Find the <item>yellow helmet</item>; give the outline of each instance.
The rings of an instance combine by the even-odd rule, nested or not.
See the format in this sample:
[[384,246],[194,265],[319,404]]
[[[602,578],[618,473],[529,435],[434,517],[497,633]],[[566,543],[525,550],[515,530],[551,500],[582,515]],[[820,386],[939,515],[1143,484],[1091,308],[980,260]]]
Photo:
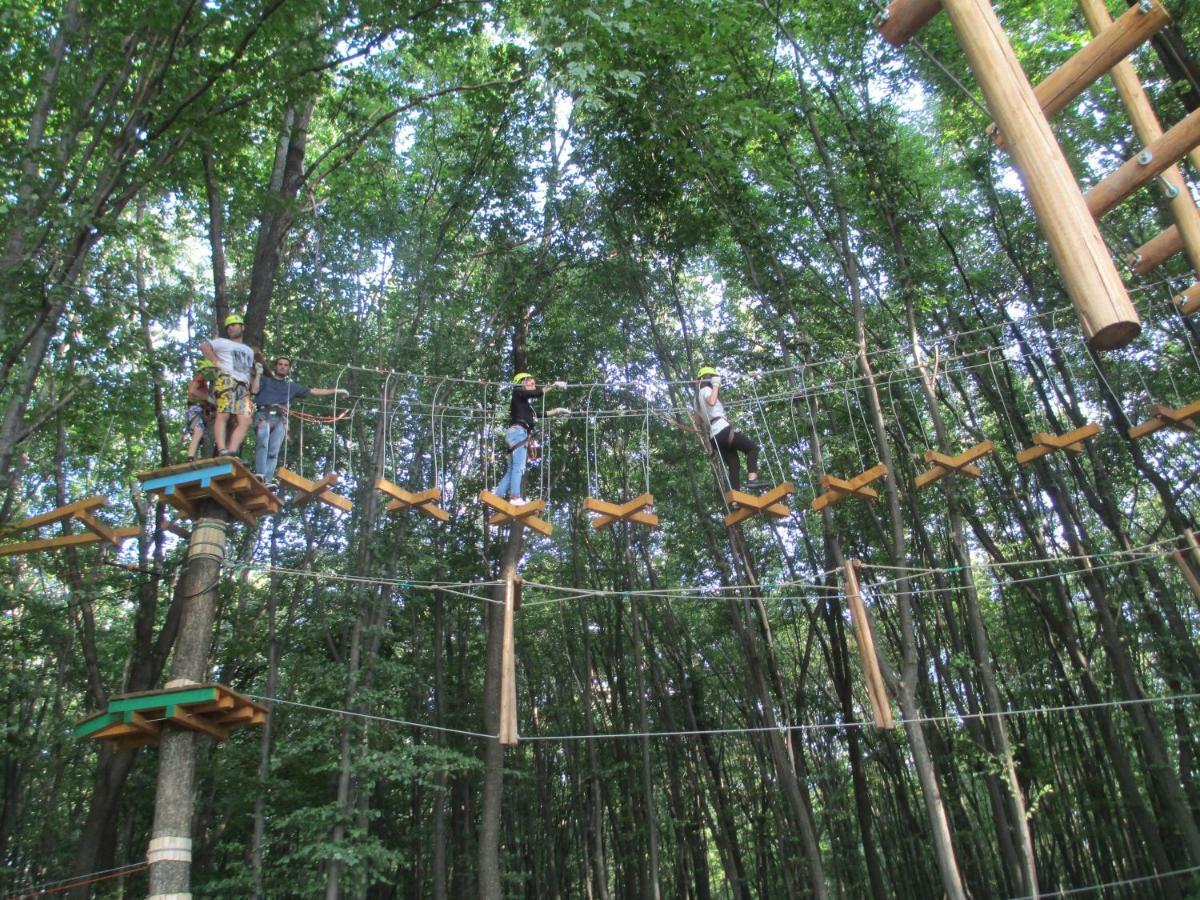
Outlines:
[[214,363],[206,357],[202,357],[197,363],[196,368],[198,370],[216,369],[217,367],[215,363]]
[[513,385],[520,385],[523,381],[534,378],[534,376],[527,372],[518,372],[513,379]]
[[703,366],[696,372],[696,378],[699,380],[703,380],[719,373],[716,369],[710,366]]
[[242,315],[234,313],[236,314],[228,314],[224,321],[224,326],[227,327],[234,324],[240,324],[244,325],[244,319]]

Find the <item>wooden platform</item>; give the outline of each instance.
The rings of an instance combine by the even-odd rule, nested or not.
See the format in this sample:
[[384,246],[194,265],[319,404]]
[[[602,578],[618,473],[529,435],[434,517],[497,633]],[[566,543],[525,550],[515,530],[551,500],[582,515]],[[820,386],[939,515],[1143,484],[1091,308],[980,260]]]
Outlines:
[[739,490],[731,490],[725,493],[725,500],[731,507],[737,505],[724,518],[725,526],[731,526],[757,515],[765,515],[782,519],[791,513],[785,499],[794,492],[794,486],[789,482],[785,482],[759,495],[748,494]]
[[377,480],[377,488],[392,499],[385,508],[387,512],[393,512],[416,509],[436,520],[443,522],[449,521],[449,513],[437,504],[442,498],[441,489],[436,487],[419,492],[411,492],[383,478]]
[[1034,446],[1019,451],[1016,456],[1019,464],[1026,465],[1037,459],[1061,450],[1075,456],[1084,452],[1083,442],[1097,435],[1102,428],[1097,424],[1090,423],[1082,427],[1061,435],[1056,435],[1038,432],[1033,435]]
[[222,741],[226,740],[232,730],[238,727],[263,724],[268,713],[267,708],[225,686],[214,684],[194,684],[172,688],[120,695],[112,698],[106,711],[94,714],[77,723],[74,730],[77,737],[111,741],[118,750],[159,743],[164,723],[168,723],[202,733]]
[[74,519],[88,529],[82,533],[0,545],[0,557],[106,542],[119,549],[123,542],[142,533],[139,525],[112,529],[97,519],[92,513],[108,504],[105,497],[97,495],[59,507],[46,513],[35,516],[0,529],[0,541],[21,532],[32,530],[68,519]]
[[993,441],[986,440],[955,456],[951,456],[932,450],[927,450],[924,455],[925,461],[933,464],[930,469],[918,475],[915,481],[916,488],[920,490],[950,475],[961,475],[976,479],[981,478],[981,470],[972,463],[994,452],[995,446]]
[[159,495],[186,517],[195,519],[197,501],[208,499],[215,501],[233,516],[249,526],[256,525],[258,516],[279,513],[282,502],[235,457],[219,457],[212,459],[200,460],[140,473],[138,477],[147,493]]
[[623,504],[617,504],[590,497],[584,498],[584,509],[599,514],[591,519],[591,526],[597,530],[603,529],[618,521],[623,521],[655,528],[659,526],[659,517],[652,512],[655,500],[652,494],[644,493]]
[[313,500],[318,500],[336,509],[346,512],[352,511],[353,505],[349,499],[332,491],[332,487],[338,483],[337,473],[331,473],[314,482],[285,468],[277,468],[275,474],[276,479],[296,492],[289,502],[288,506],[302,506]]
[[537,531],[546,536],[552,535],[553,527],[537,515],[545,511],[546,505],[543,499],[516,506],[489,491],[484,490],[478,495],[481,502],[496,512],[487,520],[489,526],[500,526],[508,524],[519,524]]
[[855,497],[861,500],[872,502],[878,499],[878,493],[867,485],[885,476],[888,470],[886,466],[881,463],[847,481],[828,475],[821,476],[819,485],[827,491],[812,500],[812,509],[817,512],[826,507],[840,502],[848,497]]
[[1185,431],[1194,431],[1196,427],[1194,419],[1200,412],[1200,401],[1195,401],[1176,410],[1161,404],[1151,404],[1151,411],[1152,418],[1145,422],[1130,429],[1128,433],[1132,439],[1139,440],[1164,428],[1168,427]]

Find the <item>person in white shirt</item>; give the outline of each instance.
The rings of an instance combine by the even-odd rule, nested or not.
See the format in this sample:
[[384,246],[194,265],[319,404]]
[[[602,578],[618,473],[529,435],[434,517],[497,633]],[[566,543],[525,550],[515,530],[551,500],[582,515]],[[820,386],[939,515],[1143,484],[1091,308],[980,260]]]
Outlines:
[[[251,423],[252,414],[251,395],[257,391],[261,365],[256,364],[254,350],[242,342],[245,321],[241,315],[233,314],[226,317],[224,324],[227,337],[204,341],[199,345],[202,355],[216,365],[218,372],[214,381],[216,412],[214,424],[215,455],[237,455]],[[234,416],[234,427],[229,431],[229,417]]]
[[696,405],[701,422],[707,426],[710,444],[717,450],[726,465],[730,487],[734,490],[740,490],[741,484],[739,451],[747,456],[748,482],[753,487],[758,481],[757,460],[759,449],[750,439],[735,430],[726,417],[725,409],[720,399],[721,377],[715,368],[705,366],[698,369]]

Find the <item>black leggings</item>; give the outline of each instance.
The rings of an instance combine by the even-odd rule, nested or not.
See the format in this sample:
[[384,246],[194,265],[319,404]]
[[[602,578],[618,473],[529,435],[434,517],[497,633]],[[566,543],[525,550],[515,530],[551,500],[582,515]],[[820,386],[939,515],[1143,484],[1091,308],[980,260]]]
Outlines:
[[730,487],[735,490],[739,490],[741,486],[739,451],[747,455],[747,468],[750,473],[756,473],[758,468],[757,463],[759,448],[749,438],[738,432],[732,426],[724,429],[714,437],[710,437],[710,442],[719,452],[728,470]]

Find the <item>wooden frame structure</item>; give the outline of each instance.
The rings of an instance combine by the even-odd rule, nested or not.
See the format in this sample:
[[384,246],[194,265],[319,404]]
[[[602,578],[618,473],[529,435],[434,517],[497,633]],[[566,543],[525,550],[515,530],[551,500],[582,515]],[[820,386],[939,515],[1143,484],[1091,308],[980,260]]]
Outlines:
[[819,484],[826,492],[814,498],[811,507],[814,511],[819,511],[827,506],[833,505],[851,496],[871,503],[878,499],[878,492],[866,486],[885,476],[888,471],[887,466],[881,463],[847,481],[830,475],[822,475]]
[[416,493],[408,491],[381,477],[377,482],[377,488],[392,499],[385,508],[387,512],[393,512],[416,509],[436,520],[443,522],[449,521],[449,513],[437,504],[442,498],[441,488],[432,488]]
[[532,501],[520,506],[516,506],[487,490],[482,490],[478,496],[481,502],[496,512],[486,521],[489,526],[501,526],[509,524],[519,524],[547,536],[552,534],[553,528],[551,524],[540,518],[538,514],[546,510],[545,500]]
[[266,707],[225,686],[214,684],[189,684],[178,687],[120,695],[112,698],[105,711],[96,713],[80,721],[73,729],[77,737],[109,741],[119,750],[123,750],[158,743],[166,722],[225,741],[233,729],[245,726],[261,725],[269,714]]
[[37,529],[45,525],[72,519],[77,521],[87,529],[81,533],[0,545],[0,557],[106,542],[119,549],[124,541],[141,534],[140,526],[111,528],[98,520],[92,513],[108,504],[107,498],[97,495],[64,505],[46,513],[31,517],[0,530],[0,539],[4,539],[21,532]]
[[790,514],[790,509],[785,499],[796,491],[791,482],[784,482],[760,495],[751,495],[738,490],[731,490],[725,493],[725,500],[731,506],[737,506],[723,518],[726,527],[734,525],[760,514],[777,518],[784,518]]
[[196,518],[195,502],[205,499],[212,499],[233,516],[252,528],[260,515],[279,513],[282,502],[235,457],[220,457],[212,459],[185,463],[141,473],[137,476],[147,493],[159,495],[188,518]]
[[1174,409],[1161,404],[1152,404],[1150,409],[1152,418],[1143,423],[1129,429],[1128,434],[1134,440],[1139,440],[1164,428],[1172,428],[1183,431],[1196,431],[1195,417],[1200,414],[1200,401],[1195,401],[1182,407]]
[[651,493],[644,493],[623,504],[616,504],[590,497],[585,498],[583,506],[586,510],[599,514],[591,519],[591,526],[596,530],[601,530],[619,521],[642,525],[652,528],[658,528],[660,518],[652,511],[656,500]]
[[864,678],[873,712],[875,724],[880,729],[895,729],[887,693],[879,665],[873,630],[861,593],[858,572],[861,565],[858,560],[846,560],[843,565],[846,598],[863,667]]
[[302,506],[314,500],[318,500],[344,512],[350,512],[354,506],[349,499],[331,490],[338,482],[338,475],[332,472],[315,482],[285,468],[277,468],[275,475],[279,482],[294,490],[297,494],[289,501],[288,506]]
[[1038,459],[1061,450],[1075,456],[1084,453],[1083,442],[1097,435],[1101,430],[1101,425],[1090,423],[1070,432],[1060,435],[1038,432],[1033,435],[1034,446],[1018,451],[1016,458],[1019,465],[1026,465]]
[[920,490],[950,475],[961,475],[978,480],[981,476],[981,470],[972,463],[994,452],[995,446],[992,440],[988,439],[955,456],[951,456],[932,450],[925,451],[924,457],[925,461],[933,464],[932,468],[918,475],[915,481],[916,488]]

